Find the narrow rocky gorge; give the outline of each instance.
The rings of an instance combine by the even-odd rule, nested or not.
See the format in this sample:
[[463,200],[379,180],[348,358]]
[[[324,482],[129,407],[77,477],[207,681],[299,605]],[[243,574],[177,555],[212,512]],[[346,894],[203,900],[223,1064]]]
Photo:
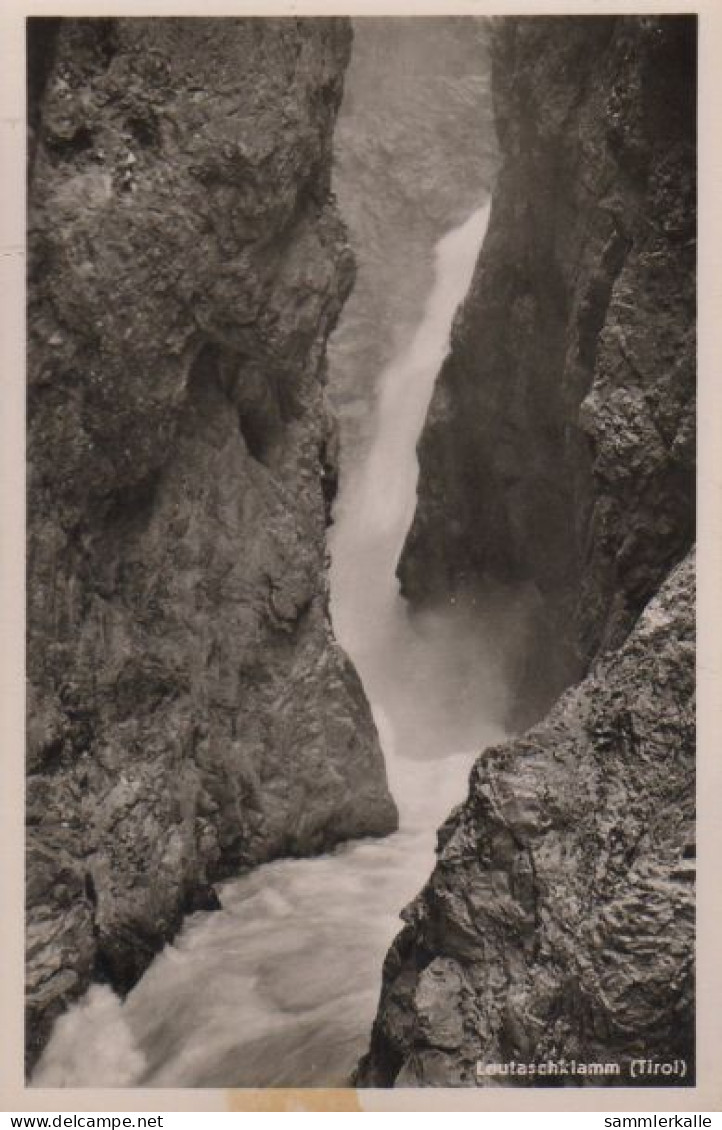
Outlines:
[[[403,913],[406,925],[390,950],[370,1050],[357,1071],[359,1085],[629,1084],[634,1058],[686,1062],[685,1076],[636,1078],[635,1082],[689,1084],[694,1080],[694,602],[696,153],[696,21],[688,16],[495,20],[492,42],[494,108],[502,160],[488,233],[441,372],[419,446],[420,474],[417,511],[398,569],[404,591],[417,610],[512,581],[526,586],[534,616],[525,661],[518,667],[512,722],[532,729],[481,754],[471,775],[469,794],[439,831],[437,865],[427,885]],[[496,1064],[613,1061],[620,1070],[607,1076],[504,1074]],[[537,721],[563,689],[574,683],[542,721]]]
[[[635,1085],[694,1081],[694,1019],[696,19],[690,16],[497,19],[277,19],[34,19],[29,28],[28,389],[27,1062],[36,1086],[341,1086],[368,1043],[384,952],[391,941],[371,1043],[354,1076],[359,1086],[627,1085],[635,1058],[685,1063],[685,1075],[635,1077]],[[616,1063],[605,1077],[504,1071],[503,1064]],[[417,481],[412,449],[441,364],[417,450],[420,470],[416,511],[397,566]],[[389,792],[379,732],[402,819]]]
[[352,39],[347,20],[72,19],[30,21],[29,59],[28,563],[27,1060],[33,1064],[57,1015],[97,977],[126,992],[177,929],[185,911],[214,906],[213,880],[280,855],[311,855],[350,837],[387,834],[398,823],[374,724],[357,674],[333,638],[328,613],[325,532],[335,487],[335,429],[326,396],[326,342],[354,279],[354,263],[331,191],[331,140]]

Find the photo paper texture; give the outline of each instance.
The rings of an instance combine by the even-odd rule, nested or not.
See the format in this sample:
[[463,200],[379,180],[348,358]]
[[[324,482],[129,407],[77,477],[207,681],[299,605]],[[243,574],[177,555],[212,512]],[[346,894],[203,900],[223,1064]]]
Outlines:
[[25,1086],[38,1095],[51,1089],[336,1091],[471,1094],[673,1090],[692,1094],[699,1081],[695,1032],[695,569],[697,334],[697,15],[663,11],[640,14],[471,15],[367,14],[40,17],[27,19],[27,693]]

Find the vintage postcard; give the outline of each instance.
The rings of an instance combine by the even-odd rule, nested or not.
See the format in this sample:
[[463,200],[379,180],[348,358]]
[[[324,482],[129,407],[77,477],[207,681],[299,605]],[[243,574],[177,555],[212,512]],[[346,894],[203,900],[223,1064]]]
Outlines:
[[717,1110],[715,810],[720,648],[715,603],[720,553],[719,473],[720,399],[713,368],[719,246],[714,194],[714,16],[701,5],[217,5],[52,5],[8,10],[2,139],[9,175],[2,207],[9,382],[3,491],[8,638],[3,687],[7,748],[8,966],[5,1109],[642,1110]]

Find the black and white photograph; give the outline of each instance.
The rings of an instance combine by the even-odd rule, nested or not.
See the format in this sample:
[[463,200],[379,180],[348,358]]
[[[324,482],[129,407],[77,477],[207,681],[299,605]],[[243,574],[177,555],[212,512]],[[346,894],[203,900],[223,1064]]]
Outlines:
[[698,17],[692,12],[483,15],[29,15],[26,28],[26,484],[25,1087],[42,1089],[277,1088],[370,1090],[691,1089],[697,1084],[695,953],[696,774],[695,629]]

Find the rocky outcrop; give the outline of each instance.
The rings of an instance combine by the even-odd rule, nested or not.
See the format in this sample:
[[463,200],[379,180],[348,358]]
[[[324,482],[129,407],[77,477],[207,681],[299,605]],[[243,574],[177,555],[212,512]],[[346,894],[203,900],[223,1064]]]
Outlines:
[[358,677],[332,637],[327,611],[325,529],[334,488],[333,425],[325,399],[325,343],[353,281],[353,261],[330,193],[331,143],[351,37],[346,20],[92,20],[31,21],[31,181],[29,219],[28,500],[28,1044],[31,1063],[58,1012],[98,975],[125,991],[179,925],[183,911],[215,906],[211,880],[278,855],[314,853],[348,837],[388,833],[397,825],[375,729]]
[[[694,520],[695,270],[695,20],[683,17],[554,19],[498,20],[493,43],[495,113],[502,157],[489,232],[439,380],[419,447],[421,474],[417,512],[399,569],[405,592],[417,607],[508,583],[524,586],[534,611],[527,665],[517,672],[515,723],[538,719],[559,691],[581,678],[543,721],[518,738],[483,752],[472,772],[468,797],[440,830],[436,871],[403,916],[407,924],[389,951],[370,1049],[357,1073],[360,1085],[689,1084],[694,1078],[693,960],[694,800],[694,564],[690,553]],[[549,1063],[618,1065],[605,1077],[527,1072]],[[685,1063],[686,1076],[631,1076],[634,1059]]]
[[457,320],[450,355],[442,370],[419,448],[419,505],[398,571],[405,592],[416,605],[497,581],[527,585],[537,610],[526,663],[518,678],[517,721],[537,719],[557,692],[586,670],[595,653],[618,645],[672,566],[693,542],[695,353],[695,20],[687,17],[563,19],[498,20],[493,41],[494,106],[502,158],[488,233],[468,298]]
[[[468,797],[439,830],[438,864],[426,888],[402,914],[407,923],[386,959],[381,1004],[368,1054],[358,1077],[363,1085],[552,1085],[693,1083],[694,997],[693,969],[694,877],[694,563],[692,557],[675,570],[619,651],[601,660],[586,680],[562,697],[546,720],[517,739],[485,751],[472,772]],[[618,1064],[619,1075],[503,1074],[496,1065],[564,1064]],[[650,1058],[657,1063],[686,1062],[687,1076],[631,1076],[632,1060]]]

